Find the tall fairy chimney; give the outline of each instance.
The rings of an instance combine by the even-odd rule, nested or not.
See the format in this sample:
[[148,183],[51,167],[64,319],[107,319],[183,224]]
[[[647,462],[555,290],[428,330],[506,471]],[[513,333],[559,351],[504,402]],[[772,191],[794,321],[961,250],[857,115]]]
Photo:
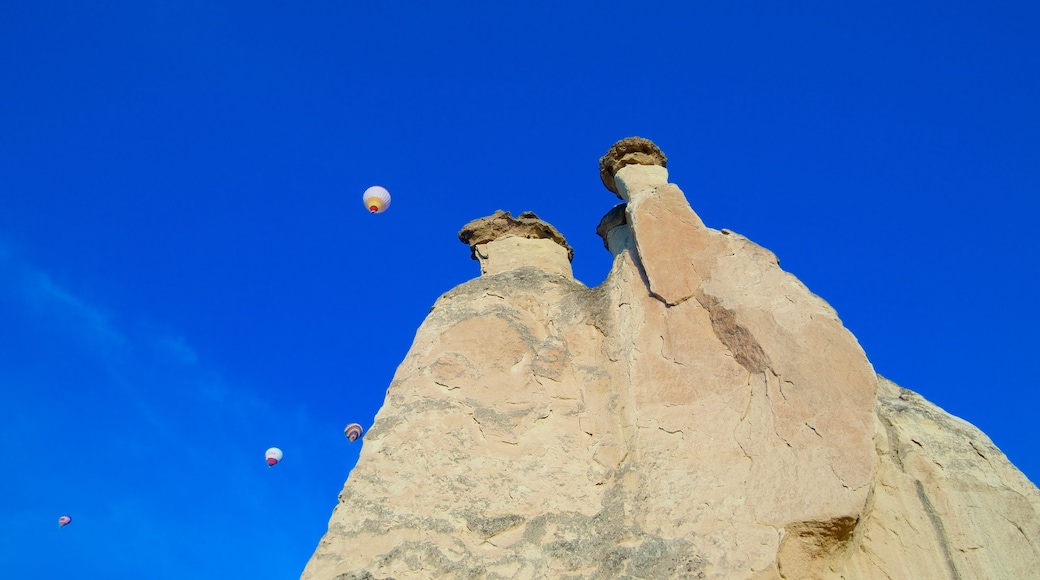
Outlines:
[[668,185],[667,158],[661,149],[650,140],[639,137],[629,137],[615,143],[600,160],[600,174],[603,184],[625,202],[614,207],[603,217],[596,231],[604,239],[604,244],[614,257],[630,245],[631,239],[626,211],[629,203],[646,195],[653,195],[655,187]]

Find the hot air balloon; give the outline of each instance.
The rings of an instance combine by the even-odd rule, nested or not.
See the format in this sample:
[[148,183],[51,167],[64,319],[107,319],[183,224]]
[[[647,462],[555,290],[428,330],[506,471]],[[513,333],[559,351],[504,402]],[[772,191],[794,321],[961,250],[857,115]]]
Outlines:
[[380,186],[374,186],[367,188],[363,195],[363,200],[366,207],[372,214],[381,213],[387,209],[391,202],[391,197],[388,191],[384,188]]
[[72,521],[70,516],[66,515],[63,515],[58,518],[59,528],[63,527],[67,525]]
[[363,435],[363,431],[362,427],[356,423],[352,423],[347,425],[344,432],[345,436],[352,442],[353,442]]
[[278,463],[282,460],[283,454],[279,448],[273,447],[266,451],[266,460],[269,467],[273,467],[273,466]]

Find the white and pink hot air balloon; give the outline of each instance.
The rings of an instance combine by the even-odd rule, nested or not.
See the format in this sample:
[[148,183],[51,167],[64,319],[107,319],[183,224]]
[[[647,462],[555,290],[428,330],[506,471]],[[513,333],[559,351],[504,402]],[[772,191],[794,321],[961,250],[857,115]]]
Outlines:
[[61,515],[58,520],[59,528],[63,527],[69,524],[72,520],[70,516],[66,515]]
[[375,214],[384,212],[390,205],[391,201],[391,197],[388,191],[384,188],[380,186],[373,186],[366,189],[363,195],[363,199],[365,206],[371,213]]
[[272,467],[281,461],[283,457],[282,451],[279,448],[273,447],[266,451],[265,455],[268,466]]

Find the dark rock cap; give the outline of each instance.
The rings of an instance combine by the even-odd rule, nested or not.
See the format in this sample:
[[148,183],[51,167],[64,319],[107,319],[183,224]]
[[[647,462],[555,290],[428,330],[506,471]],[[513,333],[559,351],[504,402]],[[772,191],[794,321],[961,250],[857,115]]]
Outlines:
[[566,241],[565,237],[550,224],[542,220],[533,212],[525,212],[513,219],[510,213],[498,209],[493,215],[474,220],[463,226],[458,235],[460,241],[469,245],[471,249],[471,257],[476,260],[475,245],[484,244],[499,238],[509,236],[516,236],[532,239],[550,239],[566,249],[568,253],[568,260],[573,261],[573,249]]
[[625,166],[634,164],[647,165],[659,165],[666,168],[667,158],[661,150],[650,140],[639,137],[629,137],[615,143],[600,160],[600,176],[606,188],[621,197],[618,193],[614,179],[616,172]]

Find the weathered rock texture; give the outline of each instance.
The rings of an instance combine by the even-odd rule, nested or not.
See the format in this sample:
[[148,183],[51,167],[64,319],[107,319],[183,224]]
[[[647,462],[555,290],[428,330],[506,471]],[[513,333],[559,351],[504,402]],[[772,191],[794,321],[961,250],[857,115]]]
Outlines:
[[881,378],[876,412],[878,467],[866,516],[856,530],[857,537],[840,569],[845,578],[1040,578],[1040,493],[983,433],[965,421],[952,416],[912,392]]
[[471,256],[481,264],[481,274],[488,275],[515,269],[522,266],[531,266],[547,271],[572,276],[571,261],[573,257],[573,250],[567,243],[563,235],[551,225],[541,220],[532,212],[525,212],[514,219],[509,212],[498,210],[491,216],[475,220],[465,225],[459,233],[459,240],[471,246]]
[[[662,155],[660,164],[610,162],[609,177],[626,204],[612,210],[599,229],[616,260],[605,283],[590,290],[557,266],[567,251],[561,236],[523,234],[541,227],[497,215],[469,224],[460,236],[481,260],[484,275],[452,289],[437,301],[396,374],[319,547],[303,573],[305,579],[400,578],[1028,578],[1040,571],[1040,493],[979,431],[877,376],[860,347],[829,306],[780,268],[774,255],[737,234],[706,228],[676,186],[668,183]],[[494,243],[526,241],[504,247],[498,260]],[[622,159],[633,152],[616,146]]]
[[627,165],[659,166],[663,168],[667,166],[667,159],[663,152],[650,140],[639,137],[632,137],[616,142],[600,160],[600,173],[602,182],[609,190],[622,197],[615,184],[614,177],[618,170]]

